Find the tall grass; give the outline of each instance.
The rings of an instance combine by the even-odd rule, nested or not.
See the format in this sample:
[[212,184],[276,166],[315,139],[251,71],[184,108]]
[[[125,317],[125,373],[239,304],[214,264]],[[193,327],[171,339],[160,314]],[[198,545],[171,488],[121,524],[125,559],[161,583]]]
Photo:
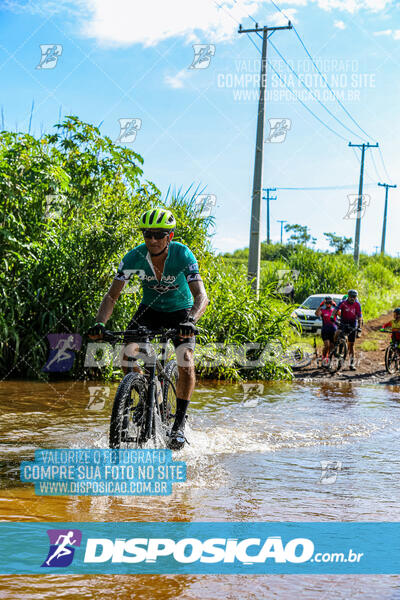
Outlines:
[[[352,256],[331,254],[327,252],[316,251],[301,245],[262,244],[261,253],[261,285],[267,287],[274,283],[276,290],[279,280],[278,271],[283,269],[299,271],[298,279],[295,285],[295,303],[302,303],[310,294],[319,294],[332,293],[345,294],[348,289],[355,287],[358,291],[365,318],[374,318],[396,305],[400,304],[400,259],[381,255],[368,256],[362,254],[360,258],[360,269],[356,268]],[[226,260],[231,260],[233,265],[247,265],[248,249],[235,251],[231,256],[225,254]]]
[[[0,231],[0,261],[3,267],[0,271],[0,372],[2,377],[49,377],[40,371],[48,359],[48,333],[84,333],[92,323],[98,307],[124,254],[143,240],[135,227],[141,213],[154,205],[167,205],[174,213],[178,224],[174,239],[189,246],[197,257],[211,303],[200,323],[199,354],[202,347],[214,357],[212,362],[207,358],[198,362],[198,370],[203,376],[238,380],[247,377],[290,377],[289,371],[271,356],[260,369],[245,369],[229,354],[231,346],[251,342],[261,345],[277,339],[284,345],[288,338],[288,307],[267,288],[257,303],[248,286],[245,268],[235,269],[227,262],[213,256],[209,248],[213,218],[203,218],[195,197],[203,190],[192,187],[187,190],[170,190],[164,200],[155,185],[143,178],[142,158],[133,151],[117,146],[97,128],[82,122],[76,117],[68,117],[56,127],[56,132],[38,139],[30,134],[0,133],[0,198],[3,222]],[[140,302],[141,293],[121,294],[108,327],[123,330]],[[85,377],[84,360],[86,345],[85,339],[69,377]],[[226,348],[227,360],[215,361],[216,354],[223,355]],[[216,344],[223,345],[217,353]]]

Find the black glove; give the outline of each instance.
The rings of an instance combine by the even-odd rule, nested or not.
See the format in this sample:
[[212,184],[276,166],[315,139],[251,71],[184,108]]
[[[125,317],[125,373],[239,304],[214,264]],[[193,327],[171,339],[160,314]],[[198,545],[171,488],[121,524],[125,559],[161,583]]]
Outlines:
[[103,337],[104,331],[105,333],[105,327],[104,323],[98,322],[88,329],[87,334],[90,337]]
[[192,317],[188,317],[186,320],[178,325],[178,330],[180,335],[183,336],[189,336],[197,334],[198,332],[197,328],[195,327],[194,320]]

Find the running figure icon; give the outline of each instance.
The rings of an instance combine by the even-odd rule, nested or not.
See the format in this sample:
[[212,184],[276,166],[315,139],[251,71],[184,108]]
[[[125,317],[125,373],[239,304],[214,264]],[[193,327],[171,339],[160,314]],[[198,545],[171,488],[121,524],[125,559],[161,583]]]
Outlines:
[[[50,556],[46,562],[47,565],[50,566],[50,562],[56,557],[60,558],[63,556],[68,555],[74,553],[71,549],[66,546],[71,545],[78,543],[76,542],[78,541],[73,539],[74,534],[71,530],[65,535],[60,535],[57,540],[56,543],[58,546],[54,553]],[[61,538],[64,541],[60,542]]]
[[82,537],[82,531],[78,529],[51,529],[46,531],[49,538],[50,546],[46,558],[41,567],[53,569],[51,568],[67,567],[73,562],[75,551],[81,545]]
[[50,349],[48,360],[42,369],[43,372],[66,372],[70,370],[74,364],[75,354],[81,347],[82,339],[79,334],[67,334],[48,334]]

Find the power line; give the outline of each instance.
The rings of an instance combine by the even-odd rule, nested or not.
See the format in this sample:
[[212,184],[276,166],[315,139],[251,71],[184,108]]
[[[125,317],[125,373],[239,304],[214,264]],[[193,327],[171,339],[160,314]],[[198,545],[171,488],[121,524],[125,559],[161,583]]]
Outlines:
[[[293,24],[293,29],[297,37],[305,51],[308,56],[312,62],[315,68],[321,77],[336,100],[349,117],[354,123],[368,138],[373,139],[359,124],[336,95],[323,74],[322,74],[311,55],[301,38],[294,25]],[[270,0],[277,10],[286,18],[288,18],[285,14],[280,8],[274,1],[275,0]]]
[[[307,49],[305,45],[293,24],[292,23],[292,28],[293,28],[299,40],[307,54],[313,63],[315,67],[337,101],[342,108],[350,118],[357,126],[364,133],[371,139],[373,139],[367,133],[355,120],[346,108],[337,97],[316,65],[311,55]],[[386,167],[381,149],[378,145],[378,150],[385,173],[390,182],[392,179],[389,174]],[[284,83],[286,86],[300,103],[316,118],[320,120],[292,91],[286,83],[285,81]],[[275,0],[270,0],[275,7],[283,16],[289,20],[287,16],[274,1]],[[226,12],[228,12],[222,5],[220,5],[214,0],[215,4]],[[248,14],[248,17],[255,23],[257,22],[252,16]],[[260,53],[260,51],[250,36],[248,36],[251,41],[255,46]],[[337,135],[339,135],[326,125],[327,124],[321,123],[326,127],[332,131]],[[229,16],[235,21],[238,23],[240,23],[232,16],[229,11]],[[273,31],[269,34],[268,38],[275,32]],[[360,138],[359,134],[354,134],[355,136]],[[369,173],[366,171],[368,176],[372,179]],[[275,51],[277,51],[276,47],[273,45]],[[233,0],[236,4],[237,4],[237,0]],[[271,64],[269,65],[273,68]],[[378,175],[377,168],[376,170]]]
[[311,94],[317,101],[328,113],[332,117],[344,128],[352,134],[360,139],[364,139],[361,136],[354,132],[348,127],[337,117],[332,112],[305,83],[300,77],[294,69],[289,64],[284,57],[271,41],[270,44],[276,52],[288,67],[294,74],[303,86],[304,88],[308,90]]
[[[301,100],[295,93],[291,88],[280,76],[276,69],[272,65],[270,61],[267,61],[269,65],[274,72],[282,82],[298,101],[302,104],[304,108],[314,116],[322,125],[328,129],[337,136],[347,142],[346,138],[334,130],[321,119]],[[259,48],[252,38],[248,36],[250,40],[256,48],[258,52],[262,53]]]
[[378,147],[378,151],[380,155],[382,164],[386,175],[389,180],[391,181],[392,179],[389,175],[384,161],[382,152],[380,147]]
[[317,66],[315,62],[302,40],[294,26],[293,28],[295,33],[306,52],[313,64],[315,68],[322,78],[328,88],[336,100],[348,116],[353,122],[368,138],[373,139],[359,124],[352,116],[351,114],[337,96],[329,84],[327,80]]
[[[321,186],[299,187],[281,187],[277,186],[275,190],[288,190],[303,191],[320,190],[318,191],[325,190],[332,190],[351,189],[354,187],[354,183],[349,185],[327,186]],[[375,187],[375,184],[371,183],[372,184],[365,184],[364,187]]]
[[376,174],[379,181],[383,177],[380,177],[380,173],[378,171],[374,156],[373,152],[370,153],[372,163]]

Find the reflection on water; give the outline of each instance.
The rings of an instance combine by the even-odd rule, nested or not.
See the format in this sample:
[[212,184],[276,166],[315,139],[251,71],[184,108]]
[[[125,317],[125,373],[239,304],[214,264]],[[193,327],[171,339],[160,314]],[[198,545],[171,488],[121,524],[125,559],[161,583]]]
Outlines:
[[[110,384],[93,393],[93,386],[80,382],[39,383],[35,382],[3,382],[0,387],[0,518],[7,520],[66,521],[313,521],[400,520],[400,480],[398,476],[399,386],[355,386],[348,382],[314,384],[296,383],[260,383],[252,385],[199,384],[192,403],[188,436],[190,443],[178,457],[187,462],[187,483],[175,485],[171,497],[35,497],[32,485],[19,483],[19,464],[21,460],[32,460],[35,448],[78,447],[107,447],[109,417],[116,384]],[[400,579],[390,576],[143,576],[47,576],[0,578],[0,597],[25,598],[81,597],[150,598],[289,598],[295,595],[299,598],[395,598]],[[322,478],[321,462],[342,466],[333,478]],[[52,591],[55,580],[57,585],[56,597]]]

